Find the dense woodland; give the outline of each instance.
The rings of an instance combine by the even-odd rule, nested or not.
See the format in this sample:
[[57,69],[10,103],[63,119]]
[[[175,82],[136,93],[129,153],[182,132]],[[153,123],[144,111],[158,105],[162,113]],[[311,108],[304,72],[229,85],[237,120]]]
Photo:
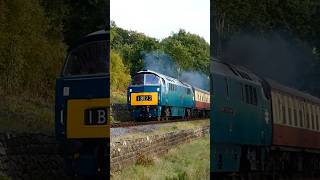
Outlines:
[[190,33],[185,30],[181,29],[177,32],[172,33],[169,37],[160,40],[147,36],[142,33],[124,29],[117,26],[115,22],[111,22],[111,61],[111,92],[125,93],[129,82],[134,74],[138,71],[144,69],[156,70],[158,72],[178,78],[182,75],[182,72],[197,72],[205,74],[209,74],[210,52],[210,46],[203,38],[195,34]]
[[9,94],[19,94],[24,93],[28,96],[40,96],[47,99],[53,99],[55,80],[60,71],[62,65],[66,54],[67,48],[75,42],[80,37],[86,34],[102,29],[106,26],[109,12],[107,0],[37,0],[0,0],[0,93]]
[[213,42],[210,42],[214,47],[212,52],[214,56],[226,61],[245,66],[262,75],[276,80],[282,83],[316,95],[320,97],[320,2],[316,0],[227,0],[211,0],[211,19]]
[[[211,41],[212,47],[219,47],[219,57],[235,63],[245,65],[259,73],[287,84],[320,96],[320,37],[320,2],[308,0],[290,0],[285,1],[275,0],[265,0],[261,1],[251,0],[216,0],[211,2],[212,10],[216,15],[216,23],[217,31],[220,36],[219,40]],[[67,48],[76,41],[79,37],[103,28],[110,23],[107,17],[109,11],[108,0],[0,0],[0,93],[9,94],[19,94],[23,92],[27,95],[34,95],[52,99],[54,92],[55,79],[59,73],[66,54]],[[199,36],[189,33],[185,30],[181,30],[162,40],[149,37],[141,33],[123,29],[111,22],[111,65],[112,73],[111,77],[112,89],[123,91],[135,72],[146,67],[146,59],[168,59],[174,62],[178,68],[173,68],[178,72],[172,73],[178,75],[180,71],[194,71],[208,73],[209,57],[209,45]],[[168,64],[158,63],[159,66],[168,67]]]

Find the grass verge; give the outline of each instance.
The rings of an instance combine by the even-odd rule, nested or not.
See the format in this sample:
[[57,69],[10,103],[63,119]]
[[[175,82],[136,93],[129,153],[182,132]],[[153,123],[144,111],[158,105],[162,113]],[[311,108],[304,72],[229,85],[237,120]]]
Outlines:
[[210,124],[210,120],[208,119],[203,119],[205,120],[200,120],[181,122],[176,122],[170,123],[158,124],[159,128],[150,130],[151,131],[143,131],[131,132],[127,134],[119,136],[113,137],[112,138],[113,141],[129,139],[132,139],[143,138],[147,136],[164,134],[165,133],[172,131],[200,128],[200,127],[209,126]]
[[111,179],[116,180],[124,180],[128,179],[141,180],[150,180],[148,179],[157,180],[183,180],[181,179],[189,180],[195,180],[210,179],[210,146],[209,135],[204,137],[193,141],[191,143],[180,145],[176,148],[172,149],[165,155],[159,158],[153,157],[153,163],[148,163],[148,165],[141,165],[141,163],[138,163],[122,170],[122,171],[118,173],[113,175]]
[[0,132],[19,132],[38,133],[53,134],[54,130],[54,102],[47,102],[41,99],[33,98],[25,97],[27,96],[0,95],[0,124],[1,124],[0,128]]

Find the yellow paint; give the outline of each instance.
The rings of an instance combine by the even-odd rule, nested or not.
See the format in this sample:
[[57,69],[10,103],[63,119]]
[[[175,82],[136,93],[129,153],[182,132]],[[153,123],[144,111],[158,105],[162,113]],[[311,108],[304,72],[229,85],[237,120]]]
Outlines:
[[[131,93],[131,104],[132,106],[147,105],[158,105],[158,93],[156,92],[144,92],[140,93]],[[136,100],[137,96],[141,96],[139,95],[151,95],[152,99],[152,101],[138,101]]]
[[108,110],[107,119],[107,124],[105,125],[85,125],[85,121],[84,120],[85,116],[84,114],[85,110],[90,108],[107,107],[109,110],[110,104],[110,99],[108,98],[101,98],[97,99],[80,99],[68,100],[67,105],[68,110],[67,111],[67,138],[105,138],[110,137],[110,113]]

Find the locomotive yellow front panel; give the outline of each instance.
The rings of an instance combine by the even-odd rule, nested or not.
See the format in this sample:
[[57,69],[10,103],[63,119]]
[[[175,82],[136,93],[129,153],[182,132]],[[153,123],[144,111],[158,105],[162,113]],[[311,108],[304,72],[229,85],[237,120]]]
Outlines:
[[130,95],[131,100],[131,104],[132,106],[147,105],[158,105],[158,93],[156,92],[143,92],[141,93],[131,93],[131,97]]
[[110,112],[109,108],[110,104],[110,98],[100,98],[98,99],[80,99],[68,100],[67,107],[68,108],[67,113],[67,138],[105,138],[110,136],[110,127],[109,129],[110,121],[110,117],[109,119]]

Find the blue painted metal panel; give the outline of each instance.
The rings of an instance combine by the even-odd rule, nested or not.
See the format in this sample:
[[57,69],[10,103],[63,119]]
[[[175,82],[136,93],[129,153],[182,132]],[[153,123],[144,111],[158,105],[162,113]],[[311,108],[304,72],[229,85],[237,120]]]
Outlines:
[[[131,109],[131,114],[133,118],[142,117],[161,117],[161,109],[165,106],[171,108],[171,116],[184,116],[187,108],[193,108],[194,106],[193,92],[191,87],[185,87],[173,82],[170,82],[171,84],[176,85],[175,91],[169,90],[168,85],[169,85],[167,80],[163,79],[165,83],[161,83],[161,84],[156,86],[154,85],[129,86],[128,89],[127,100],[129,109]],[[130,105],[130,101],[131,93],[136,93],[139,92],[159,92],[160,100],[157,107],[150,107],[150,111],[146,115],[145,112],[144,107],[134,107]],[[187,94],[187,89],[189,89],[191,93]],[[156,90],[159,89],[159,91]]]
[[[67,106],[67,100],[72,99],[85,99],[102,98],[106,98],[110,97],[109,80],[109,76],[99,76],[95,77],[84,77],[62,78],[58,78],[56,82],[56,96],[55,111],[55,115],[56,137],[60,140],[64,140],[65,136],[65,130]],[[63,89],[68,88],[69,93],[68,97],[63,95]],[[62,111],[63,115],[60,115]]]
[[238,171],[240,167],[241,147],[240,145],[229,144],[225,144],[215,143],[215,145],[213,149],[210,154],[211,154],[212,159],[214,159],[214,161],[212,161],[210,166],[211,172],[233,172]]
[[[55,116],[56,136],[65,150],[64,155],[66,166],[66,170],[69,174],[88,175],[92,176],[97,175],[98,160],[103,158],[104,163],[101,167],[105,170],[104,174],[110,175],[107,169],[109,169],[109,150],[108,146],[109,142],[109,138],[89,139],[80,139],[74,140],[66,138],[66,133],[67,101],[73,99],[83,99],[106,98],[110,98],[109,68],[107,68],[107,72],[102,75],[74,76],[65,77],[62,75],[56,80],[56,91]],[[101,32],[89,35],[83,38],[68,51],[70,52],[75,48],[89,42],[100,40],[106,40],[107,44],[107,47],[109,47],[109,34],[102,30]],[[104,157],[100,157],[97,150],[101,151],[101,145],[102,149],[106,151]],[[106,61],[110,60],[108,51],[105,55],[107,55]],[[105,49],[107,52],[109,48]],[[78,153],[77,157],[74,156]],[[109,65],[108,61],[106,65]]]
[[[241,152],[241,147],[245,145],[262,146],[260,147],[266,146],[271,144],[272,134],[272,124],[271,119],[268,121],[265,116],[265,112],[271,113],[270,101],[265,98],[260,84],[252,82],[242,79],[213,73],[211,77],[212,88],[211,90],[215,95],[211,98],[211,102],[214,106],[211,111],[211,123],[210,127],[211,143],[211,155],[211,171],[216,172],[230,172],[239,171],[239,159],[232,159],[230,155],[230,151]],[[242,100],[241,83],[244,85],[246,84],[256,88],[257,92],[258,105],[249,104]],[[220,168],[217,167],[217,161],[222,161],[223,166]],[[228,86],[225,85],[227,81]]]

